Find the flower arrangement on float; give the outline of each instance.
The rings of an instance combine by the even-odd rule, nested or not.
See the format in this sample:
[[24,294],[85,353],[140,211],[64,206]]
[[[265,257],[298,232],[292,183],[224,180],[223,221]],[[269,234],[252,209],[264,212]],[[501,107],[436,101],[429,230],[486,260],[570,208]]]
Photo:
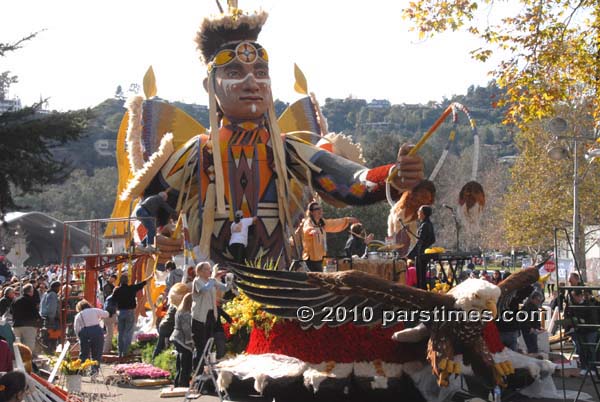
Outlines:
[[138,333],[136,336],[136,341],[142,344],[145,343],[152,342],[156,340],[157,340],[158,336],[156,333]]
[[253,328],[257,327],[268,333],[273,326],[279,319],[275,316],[266,312],[261,309],[261,304],[252,300],[245,295],[241,290],[236,297],[224,305],[224,311],[232,317],[232,323],[227,326],[229,335],[234,335],[244,328],[249,333]]
[[115,367],[115,372],[119,374],[128,376],[132,379],[136,379],[151,378],[151,379],[168,378],[171,374],[167,371],[156,367],[151,364],[143,363],[133,363],[129,364],[120,364]]

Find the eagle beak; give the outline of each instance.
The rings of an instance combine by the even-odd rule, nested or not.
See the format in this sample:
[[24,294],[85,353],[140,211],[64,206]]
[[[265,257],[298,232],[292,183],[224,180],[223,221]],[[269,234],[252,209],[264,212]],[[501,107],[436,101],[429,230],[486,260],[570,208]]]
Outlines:
[[496,302],[493,300],[488,300],[486,304],[486,309],[492,312],[494,320],[496,318],[497,314],[497,309]]

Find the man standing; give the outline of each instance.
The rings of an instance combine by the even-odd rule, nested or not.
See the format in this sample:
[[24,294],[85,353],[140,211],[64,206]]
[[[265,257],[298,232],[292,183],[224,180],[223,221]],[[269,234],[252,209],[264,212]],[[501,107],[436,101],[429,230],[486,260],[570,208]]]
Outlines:
[[233,257],[234,261],[242,265],[246,259],[246,249],[248,241],[248,232],[249,226],[253,225],[258,219],[257,217],[245,218],[243,211],[239,210],[235,212],[234,221],[231,225],[231,236],[229,244],[229,250]]
[[4,316],[5,313],[9,311],[12,304],[16,295],[14,289],[11,287],[6,287],[4,290],[4,295],[0,300],[0,317]]
[[141,282],[133,285],[128,285],[128,275],[122,275],[120,279],[120,286],[115,289],[112,296],[117,305],[118,313],[118,350],[120,358],[124,358],[127,354],[132,341],[133,335],[135,328],[135,310],[137,305],[136,296],[138,291],[142,290],[148,280],[152,279],[152,275]]
[[406,257],[415,259],[416,263],[417,279],[417,286],[421,289],[426,290],[426,281],[427,267],[429,260],[425,253],[425,250],[435,243],[435,236],[433,226],[430,220],[430,216],[432,215],[432,207],[428,205],[424,205],[419,208],[417,214],[418,218],[421,223],[418,229],[417,236],[417,242]]
[[19,337],[22,343],[29,347],[34,355],[37,353],[35,351],[37,330],[41,323],[41,319],[33,297],[34,293],[34,289],[32,284],[26,284],[23,288],[23,295],[16,299],[11,306],[11,311],[14,323],[13,325],[13,329],[15,337]]
[[60,289],[60,282],[56,281],[51,284],[49,291],[45,293],[41,301],[40,313],[44,321],[45,327],[48,331],[47,348],[49,352],[53,353],[56,349],[58,337],[56,336],[61,334],[56,332],[60,329],[59,314],[60,309],[59,305],[58,293]]

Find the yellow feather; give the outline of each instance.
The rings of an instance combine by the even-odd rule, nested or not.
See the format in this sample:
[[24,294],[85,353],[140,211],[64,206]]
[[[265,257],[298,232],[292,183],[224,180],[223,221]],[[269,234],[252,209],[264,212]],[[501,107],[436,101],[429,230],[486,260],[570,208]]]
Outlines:
[[307,81],[303,73],[297,65],[298,64],[294,64],[294,70],[295,82],[294,87],[295,91],[303,95],[307,95],[308,94],[307,85]]
[[144,76],[143,81],[143,88],[146,99],[149,99],[157,95],[156,79],[153,71],[152,66],[150,66]]

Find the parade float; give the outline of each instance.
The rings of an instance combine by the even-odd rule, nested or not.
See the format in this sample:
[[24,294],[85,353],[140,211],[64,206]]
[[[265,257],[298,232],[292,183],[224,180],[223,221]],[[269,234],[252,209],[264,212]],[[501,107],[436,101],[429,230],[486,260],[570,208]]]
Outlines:
[[[461,189],[459,203],[465,220],[475,225],[486,201],[482,186],[476,182],[478,142],[476,127],[463,105],[452,104],[415,147],[401,147],[396,163],[366,169],[359,144],[340,134],[328,133],[326,122],[302,72],[295,67],[296,90],[304,96],[278,117],[274,111],[268,67],[269,54],[256,40],[267,17],[265,12],[243,13],[233,0],[221,15],[203,19],[196,39],[207,73],[204,85],[208,93],[210,125],[208,129],[174,106],[157,98],[156,79],[150,68],[144,79],[144,95],[130,99],[117,137],[117,157],[119,173],[118,195],[112,218],[128,218],[142,199],[166,190],[169,204],[183,217],[178,231],[187,261],[185,268],[194,261],[209,260],[230,267],[243,294],[225,306],[235,320],[225,328],[229,336],[237,339],[236,352],[245,352],[218,364],[218,386],[234,391],[248,386],[261,393],[305,400],[313,395],[327,400],[374,395],[379,399],[396,398],[400,394],[411,400],[444,400],[461,391],[486,397],[497,385],[536,397],[554,391],[552,363],[512,352],[503,346],[494,323],[453,322],[447,327],[439,323],[405,329],[401,321],[384,327],[378,317],[386,310],[430,310],[441,307],[460,311],[477,303],[476,309],[490,308],[516,290],[537,280],[537,272],[527,271],[524,276],[499,287],[478,281],[460,284],[445,294],[418,290],[354,270],[324,274],[286,271],[300,254],[294,234],[309,201],[317,197],[336,206],[370,204],[387,200],[390,204],[389,235],[396,235],[404,226],[414,224],[419,206],[435,202],[434,180],[455,137],[454,131],[429,180],[423,180],[422,160],[416,152],[450,114],[455,122],[459,111],[467,113],[476,143],[471,180]],[[235,210],[257,219],[247,245],[248,260],[260,258],[277,262],[277,270],[259,270],[233,264],[227,246]],[[298,310],[305,306],[340,308],[350,314],[327,321],[322,313],[303,322]],[[114,236],[137,231],[122,223],[109,223],[106,233]],[[157,243],[157,261],[164,261],[178,250],[165,248]],[[168,215],[155,217],[159,226],[168,224]],[[363,312],[374,313],[369,321]]]

